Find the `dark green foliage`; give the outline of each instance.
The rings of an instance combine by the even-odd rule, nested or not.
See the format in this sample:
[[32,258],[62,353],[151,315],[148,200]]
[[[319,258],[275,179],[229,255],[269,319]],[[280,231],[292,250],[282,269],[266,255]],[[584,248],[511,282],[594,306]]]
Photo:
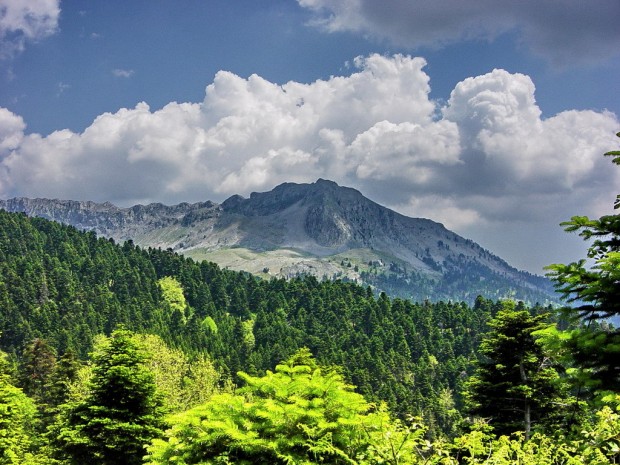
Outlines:
[[509,435],[517,431],[524,431],[527,439],[534,426],[554,426],[567,404],[567,395],[562,389],[562,384],[558,373],[553,365],[552,360],[535,337],[535,332],[551,326],[545,322],[546,315],[533,315],[524,309],[515,309],[514,302],[506,301],[504,306],[489,323],[491,330],[483,339],[480,345],[480,352],[483,357],[474,376],[469,379],[466,385],[470,413],[486,419],[498,435]]
[[163,322],[157,320],[155,310],[162,297],[156,285],[157,277],[146,254],[131,247],[120,248],[109,241],[96,238],[94,234],[85,233],[37,218],[29,219],[21,215],[10,215],[3,211],[0,214],[0,246],[4,259],[0,261],[0,346],[9,352],[19,353],[29,343],[38,337],[44,339],[61,354],[71,349],[84,359],[92,346],[93,335],[102,332],[109,333],[118,324],[126,323],[132,327],[157,326]]
[[34,398],[40,403],[47,403],[48,397],[47,393],[49,380],[56,364],[56,359],[54,349],[50,347],[48,343],[40,338],[36,338],[31,343],[26,346],[22,356],[22,365],[20,368],[20,384],[25,393]]
[[142,463],[142,457],[145,453],[145,446],[153,439],[162,435],[164,427],[162,399],[157,393],[153,374],[146,365],[148,355],[127,330],[118,329],[97,349],[93,356],[93,376],[86,399],[66,406],[57,427],[57,443],[61,456],[76,464],[95,463],[105,465],[130,465]]
[[69,386],[76,380],[80,364],[74,352],[68,351],[56,361],[52,372],[48,379],[46,390],[46,399],[48,406],[54,409],[67,401],[67,395],[69,390]]

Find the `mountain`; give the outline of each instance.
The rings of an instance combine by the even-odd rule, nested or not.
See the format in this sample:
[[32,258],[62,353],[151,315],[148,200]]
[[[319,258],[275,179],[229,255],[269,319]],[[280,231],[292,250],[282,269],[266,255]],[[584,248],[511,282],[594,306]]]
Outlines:
[[355,189],[340,186],[331,181],[320,179],[312,184],[283,183],[269,192],[252,193],[248,199],[235,194],[220,204],[208,201],[167,206],[158,203],[121,208],[112,204],[63,200],[14,198],[0,202],[0,208],[57,221],[122,242],[129,240],[143,247],[170,249],[196,259],[208,259],[228,268],[248,271],[259,275],[288,278],[305,274],[356,281],[392,295],[419,300],[427,299],[436,300],[445,299],[473,301],[477,295],[493,298],[510,297],[531,302],[543,303],[558,300],[550,283],[545,278],[520,271],[475,243],[450,231],[440,224],[427,219],[406,217],[368,199]]

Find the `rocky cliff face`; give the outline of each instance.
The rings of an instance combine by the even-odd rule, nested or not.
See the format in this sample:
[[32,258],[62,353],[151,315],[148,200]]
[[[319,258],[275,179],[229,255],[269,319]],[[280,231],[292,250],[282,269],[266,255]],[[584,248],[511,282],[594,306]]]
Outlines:
[[146,205],[138,205],[127,208],[120,208],[108,202],[102,203],[97,203],[90,201],[82,201],[47,199],[14,198],[7,200],[0,200],[0,208],[12,212],[22,212],[29,216],[35,216],[71,225],[81,230],[93,231],[102,236],[113,238],[119,241],[134,240],[156,229],[183,226],[187,227],[203,219],[217,217],[221,210],[218,205],[210,201],[192,204],[184,203],[173,206],[168,206],[157,203]]
[[[398,282],[398,288],[414,287],[416,282],[439,286],[467,289],[470,294],[485,286],[503,286],[507,289],[498,291],[497,297],[511,296],[519,298],[519,293],[534,293],[539,301],[553,299],[552,289],[546,280],[519,271],[473,242],[457,235],[440,224],[427,219],[406,217],[373,202],[354,189],[339,186],[331,181],[320,179],[312,184],[285,183],[268,192],[251,194],[247,199],[236,195],[219,204],[210,201],[170,206],[154,204],[120,208],[108,203],[16,198],[0,202],[0,208],[69,224],[121,242],[130,239],[140,246],[168,248],[198,258],[206,258],[237,269],[259,270],[272,276],[289,276],[299,273],[312,273],[322,276],[352,279],[381,288]],[[448,298],[458,297],[449,293],[439,294]],[[235,254],[235,261],[230,262],[231,254]],[[419,296],[412,291],[407,297]]]

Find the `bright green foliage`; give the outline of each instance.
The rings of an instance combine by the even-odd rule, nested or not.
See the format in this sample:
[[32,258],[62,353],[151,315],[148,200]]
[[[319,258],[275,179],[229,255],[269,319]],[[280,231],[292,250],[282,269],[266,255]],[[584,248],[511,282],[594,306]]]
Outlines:
[[207,315],[202,322],[202,326],[207,329],[213,334],[217,334],[218,330],[217,324],[215,322],[212,317],[208,316]]
[[177,313],[182,321],[185,322],[186,317],[185,313],[187,305],[186,299],[183,292],[183,288],[180,282],[173,277],[165,276],[157,281],[162,293],[164,301],[168,304],[173,313]]
[[26,462],[26,459],[29,455],[29,450],[31,443],[36,409],[32,400],[24,394],[22,390],[12,385],[4,380],[0,380],[0,465],[11,464],[20,465]]
[[482,340],[479,351],[483,356],[475,375],[468,380],[466,394],[472,414],[486,418],[497,434],[510,434],[517,431],[524,431],[528,438],[532,426],[541,423],[552,423],[565,401],[561,400],[560,381],[559,376],[542,347],[536,340],[533,333],[546,327],[543,315],[533,316],[526,310],[515,310],[514,302],[506,301],[504,306],[489,323],[491,330]]
[[184,312],[186,305],[186,301],[182,287],[178,280],[170,276],[166,276],[158,280],[158,284],[162,292],[165,302],[167,302],[173,310]]
[[247,350],[251,350],[254,346],[256,341],[255,342],[255,337],[253,332],[255,321],[251,319],[242,322],[241,324],[242,342],[247,349]]
[[515,434],[510,437],[504,436],[497,438],[477,432],[472,432],[455,440],[455,448],[458,452],[453,454],[450,459],[439,463],[458,465],[462,463],[470,464],[507,465],[519,464],[524,465],[558,465],[609,464],[606,457],[597,450],[592,450],[582,455],[577,455],[578,447],[573,443],[566,444],[558,441],[554,438],[541,434],[536,433],[529,440],[525,440],[524,434]]
[[93,373],[87,397],[82,401],[68,406],[67,411],[61,417],[57,433],[61,454],[74,464],[94,463],[104,465],[128,465],[141,463],[145,450],[145,444],[149,443],[153,438],[161,436],[164,425],[161,397],[156,393],[154,377],[146,365],[148,357],[143,348],[137,344],[132,333],[124,329],[113,331],[111,337],[95,348],[93,356]]
[[30,452],[34,428],[36,408],[34,403],[23,391],[12,384],[10,377],[2,370],[6,365],[6,355],[0,351],[0,465],[21,465],[32,462],[33,458]]
[[232,391],[232,382],[228,379],[223,379],[220,374],[215,368],[209,357],[205,354],[201,354],[189,361],[188,370],[183,376],[182,391],[184,394],[183,403],[183,410],[202,404],[219,392]]
[[572,436],[561,429],[551,436],[536,432],[528,441],[523,433],[517,433],[510,436],[497,437],[490,433],[481,425],[469,433],[454,440],[448,458],[432,457],[429,463],[453,464],[524,465],[603,465],[620,463],[620,416],[618,406],[619,397],[615,397],[612,402],[595,412],[590,420],[584,423],[580,429]]
[[169,348],[159,336],[151,335],[134,335],[135,339],[146,348],[150,355],[147,365],[154,376],[154,380],[158,391],[163,397],[166,408],[171,412],[177,413],[205,402],[218,390],[218,384],[220,380],[220,375],[209,358],[203,354],[198,356],[193,360],[180,350]]
[[[550,271],[549,275],[556,283],[558,289],[568,301],[576,303],[574,308],[564,309],[569,318],[583,323],[578,329],[571,332],[567,343],[574,356],[574,362],[582,371],[581,378],[588,377],[588,384],[590,388],[620,392],[620,333],[605,324],[592,324],[601,319],[620,316],[620,214],[615,214],[593,219],[582,216],[575,216],[571,220],[562,224],[568,232],[577,232],[586,240],[593,240],[587,255],[594,264],[589,267],[584,260],[568,264],[555,264],[548,267]],[[620,164],[620,151],[613,151],[604,154],[613,157],[614,164]],[[620,209],[620,194],[616,198],[614,209]]]
[[268,371],[264,377],[253,377],[243,373],[239,374],[247,384],[235,394],[216,395],[210,402],[176,417],[173,428],[167,433],[168,441],[156,439],[149,449],[148,464],[294,464],[415,463],[414,449],[422,443],[422,429],[417,433],[400,427],[398,423],[391,423],[385,410],[371,412],[371,406],[345,382],[335,370],[324,370],[317,365],[307,349],[302,349],[284,363],[277,366],[275,372]]

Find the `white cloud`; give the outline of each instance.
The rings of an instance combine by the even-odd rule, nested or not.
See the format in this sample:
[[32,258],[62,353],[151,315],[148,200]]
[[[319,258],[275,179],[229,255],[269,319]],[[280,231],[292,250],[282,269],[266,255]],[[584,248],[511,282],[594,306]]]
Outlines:
[[26,126],[22,118],[12,113],[8,110],[0,107],[0,160],[11,151],[19,147],[24,137],[24,131]]
[[117,68],[112,70],[112,74],[116,77],[123,78],[129,78],[133,76],[134,74],[134,70],[129,70],[121,69]]
[[56,88],[56,96],[59,97],[67,90],[71,88],[71,85],[62,82],[58,82]]
[[16,196],[109,200],[122,205],[154,201],[169,203],[210,199],[220,201],[232,194],[268,190],[282,182],[312,182],[321,177],[360,189],[368,197],[413,216],[426,216],[463,231],[517,221],[522,226],[549,221],[551,227],[575,214],[601,214],[612,205],[620,175],[601,154],[616,147],[619,122],[614,114],[589,111],[567,111],[543,120],[535,99],[535,85],[528,76],[498,70],[459,82],[442,109],[429,99],[430,87],[422,59],[399,55],[391,57],[373,55],[357,59],[354,73],[306,84],[292,82],[280,86],[255,75],[245,79],[228,72],[219,72],[207,89],[202,103],[171,103],[153,112],[146,103],[99,116],[84,132],[58,131],[48,135],[26,134],[24,120],[5,109],[0,109],[0,198]]
[[58,29],[58,23],[60,12],[60,0],[3,0],[0,6],[0,58],[7,58],[23,50],[27,42],[35,42],[54,34]]
[[529,77],[500,70],[495,70],[485,75],[467,79],[456,86],[443,112],[444,118],[457,124],[461,134],[462,147],[461,158],[465,163],[456,181],[463,192],[473,192],[487,194],[500,194],[552,192],[569,192],[589,184],[609,171],[604,168],[606,162],[601,155],[614,143],[613,136],[619,124],[614,114],[589,111],[567,111],[545,120],[541,119],[541,113],[535,102],[534,85]]
[[397,45],[414,48],[425,47],[439,47],[464,39],[490,40],[503,33],[516,32],[533,52],[557,64],[567,65],[573,62],[589,62],[617,55],[620,48],[620,30],[617,23],[620,16],[620,3],[616,0],[565,0],[561,2],[541,2],[537,0],[523,0],[516,2],[504,2],[492,0],[435,0],[431,2],[423,0],[392,0],[388,4],[371,0],[297,0],[300,5],[314,12],[314,24],[331,32],[348,31],[369,35],[382,39],[386,38]]
[[361,179],[391,180],[396,179],[420,186],[429,185],[443,171],[444,167],[459,164],[459,138],[457,126],[449,121],[442,121],[424,126],[407,122],[396,124],[384,120],[377,123],[370,129],[358,135],[348,147],[347,159],[351,170],[355,170],[357,177]]

